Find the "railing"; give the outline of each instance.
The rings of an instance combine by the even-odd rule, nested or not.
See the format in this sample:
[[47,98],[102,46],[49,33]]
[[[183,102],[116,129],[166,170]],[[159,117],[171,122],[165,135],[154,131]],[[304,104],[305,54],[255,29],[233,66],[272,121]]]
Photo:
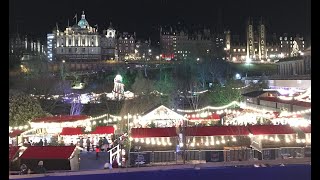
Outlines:
[[[311,157],[311,147],[282,147],[280,148],[268,148],[262,149],[260,153],[256,150],[249,148],[242,149],[220,150],[185,150],[185,159],[186,163],[190,163],[195,162],[195,163],[208,162],[231,162],[240,161],[263,160],[272,160],[292,158],[298,158]],[[140,152],[130,152],[131,162],[130,161],[131,166],[155,165],[164,164],[182,164],[184,156],[183,151],[175,152],[177,151],[144,151]]]
[[[117,162],[120,166],[121,161],[120,163],[120,152],[121,150],[119,145],[118,145],[114,147],[108,151],[110,153],[109,160],[110,165],[112,165],[113,159],[113,158],[116,154]],[[114,153],[113,150],[116,149],[116,150]]]

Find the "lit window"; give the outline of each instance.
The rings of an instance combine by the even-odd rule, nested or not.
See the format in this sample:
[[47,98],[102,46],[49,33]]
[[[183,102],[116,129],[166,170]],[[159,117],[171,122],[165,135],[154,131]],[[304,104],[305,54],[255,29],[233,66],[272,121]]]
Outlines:
[[238,52],[240,52],[240,49],[238,49]]
[[283,46],[284,45],[281,45],[281,49]]
[[242,49],[243,52],[245,52],[245,49]]
[[254,50],[257,51],[257,49]]
[[273,49],[270,50],[273,51]]
[[236,49],[233,49],[234,52],[236,52]]

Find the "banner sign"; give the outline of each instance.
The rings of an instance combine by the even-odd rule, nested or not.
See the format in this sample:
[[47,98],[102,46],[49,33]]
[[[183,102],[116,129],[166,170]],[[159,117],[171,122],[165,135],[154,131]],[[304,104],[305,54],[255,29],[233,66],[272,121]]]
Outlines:
[[223,162],[224,160],[224,155],[222,151],[206,151],[205,155],[206,157],[206,162]]
[[146,164],[150,164],[151,154],[151,152],[141,152],[137,153],[131,153],[130,156],[130,162],[131,160],[130,164],[134,166],[142,166]]

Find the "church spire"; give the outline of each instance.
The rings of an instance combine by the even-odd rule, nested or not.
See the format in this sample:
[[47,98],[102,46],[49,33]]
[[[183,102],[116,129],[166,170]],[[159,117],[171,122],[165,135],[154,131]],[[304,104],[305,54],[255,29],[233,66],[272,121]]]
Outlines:
[[83,10],[82,13],[81,19],[85,19],[85,14]]

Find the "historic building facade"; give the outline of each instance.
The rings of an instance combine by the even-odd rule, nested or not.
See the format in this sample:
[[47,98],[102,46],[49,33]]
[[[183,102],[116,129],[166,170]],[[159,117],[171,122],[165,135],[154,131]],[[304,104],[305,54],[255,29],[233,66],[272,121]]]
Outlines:
[[289,36],[285,33],[283,36],[277,37],[274,33],[271,38],[270,37],[268,42],[267,32],[265,24],[261,18],[258,22],[251,18],[249,18],[247,22],[246,29],[246,39],[245,44],[238,41],[232,38],[230,31],[225,31],[225,45],[224,49],[226,53],[226,60],[237,62],[265,62],[286,57],[293,57],[294,55],[292,54],[293,46],[298,47],[298,52],[301,53],[304,49],[304,39],[298,35],[294,36]]
[[101,36],[98,33],[96,28],[90,26],[85,17],[84,11],[81,16],[81,20],[76,24],[71,27],[67,27],[64,31],[60,32],[59,29],[54,30],[53,35],[54,35],[53,39],[55,39],[56,46],[50,45],[55,48],[52,53],[55,54],[55,59],[59,60],[72,61],[97,61],[101,60],[101,49],[100,40]]
[[127,32],[122,32],[124,33],[119,33],[117,40],[118,57],[120,61],[129,60],[134,60],[135,58],[136,49],[135,45],[136,35],[135,33],[131,34]]
[[111,22],[108,28],[108,29],[103,31],[103,34],[101,38],[101,50],[102,60],[118,60],[117,42],[116,34],[116,30],[113,27]]

